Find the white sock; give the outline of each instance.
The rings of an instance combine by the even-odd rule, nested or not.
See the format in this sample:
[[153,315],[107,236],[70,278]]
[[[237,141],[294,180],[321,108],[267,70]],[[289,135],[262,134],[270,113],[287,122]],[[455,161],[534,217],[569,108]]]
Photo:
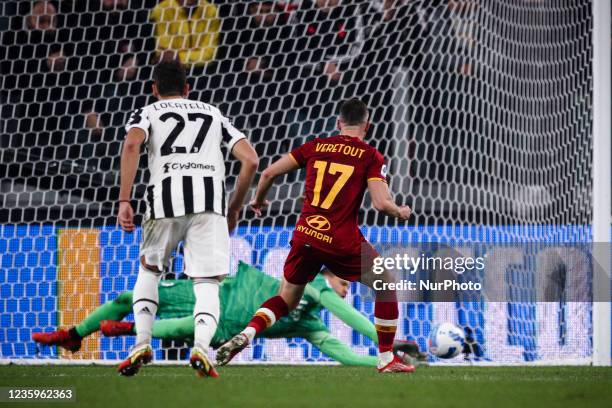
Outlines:
[[156,316],[158,305],[158,285],[159,275],[147,269],[140,265],[138,276],[133,292],[133,307],[136,335],[136,344],[147,343],[151,342],[152,327]]
[[246,335],[249,340],[249,343],[252,343],[254,338],[256,334],[256,331],[254,327],[247,326],[244,330],[241,331],[241,333]]
[[194,325],[195,329],[194,338],[194,345],[198,346],[207,352],[211,341],[216,331],[220,313],[219,290],[219,283],[216,279],[206,278],[194,278],[193,283],[193,288],[196,300],[194,311]]
[[380,353],[379,354],[378,368],[381,368],[385,366],[390,363],[393,359],[393,352],[389,351]]

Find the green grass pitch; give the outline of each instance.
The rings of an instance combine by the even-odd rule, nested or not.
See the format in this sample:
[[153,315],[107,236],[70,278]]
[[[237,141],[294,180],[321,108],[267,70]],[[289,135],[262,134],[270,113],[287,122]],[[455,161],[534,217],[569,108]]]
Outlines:
[[0,408],[11,406],[92,407],[111,408],[134,407],[291,407],[374,407],[378,408],[395,407],[488,407],[612,407],[612,368],[576,367],[425,367],[410,375],[395,374],[379,375],[373,369],[332,366],[229,366],[219,370],[221,377],[217,379],[198,379],[188,367],[144,367],[138,375],[132,378],[121,378],[112,367],[90,366],[1,366],[0,371],[0,387],[75,387],[77,403],[0,403]]

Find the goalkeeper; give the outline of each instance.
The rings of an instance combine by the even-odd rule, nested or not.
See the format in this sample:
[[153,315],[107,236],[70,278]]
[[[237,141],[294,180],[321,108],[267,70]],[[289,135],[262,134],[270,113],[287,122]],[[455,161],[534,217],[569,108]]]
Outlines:
[[[351,348],[332,335],[320,317],[321,308],[325,308],[355,330],[376,342],[377,336],[374,325],[366,318],[342,299],[347,294],[349,283],[329,273],[324,272],[308,285],[298,307],[285,317],[262,333],[262,337],[271,338],[302,337],[333,359],[345,365],[368,366],[376,367],[377,357],[356,354]],[[227,277],[220,286],[221,314],[219,324],[211,343],[212,348],[216,348],[241,331],[261,302],[278,292],[280,282],[255,268],[241,262],[235,277]],[[101,305],[78,325],[67,330],[63,329],[49,333],[33,333],[33,340],[44,345],[57,345],[73,352],[79,351],[83,338],[99,330],[107,336],[134,335],[134,323],[119,321],[132,312],[132,292],[123,292],[114,300]],[[161,339],[178,339],[192,341],[194,332],[192,312],[195,300],[190,280],[168,280],[160,282],[158,317],[153,326],[152,336]],[[395,351],[414,364],[415,359],[424,360],[427,354],[420,353],[415,342],[397,342]]]

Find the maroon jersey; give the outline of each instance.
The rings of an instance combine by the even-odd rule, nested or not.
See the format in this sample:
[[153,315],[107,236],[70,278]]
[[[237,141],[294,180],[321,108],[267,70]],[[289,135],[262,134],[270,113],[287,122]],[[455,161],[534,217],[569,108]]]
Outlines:
[[353,137],[339,135],[324,139],[317,138],[293,150],[290,154],[300,167],[306,167],[305,197],[300,217],[293,234],[293,241],[307,244],[325,251],[333,251],[339,254],[358,254],[364,239],[358,227],[358,214],[369,179],[386,182],[386,170],[383,156],[373,147]]

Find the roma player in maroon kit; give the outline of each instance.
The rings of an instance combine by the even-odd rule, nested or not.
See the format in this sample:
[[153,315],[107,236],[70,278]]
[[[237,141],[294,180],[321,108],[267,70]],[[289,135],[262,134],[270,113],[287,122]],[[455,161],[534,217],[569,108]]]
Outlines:
[[[267,204],[265,197],[275,178],[296,169],[306,167],[305,198],[300,218],[293,233],[291,249],[284,266],[284,277],[279,294],[263,303],[244,330],[218,349],[217,356],[217,365],[225,365],[252,341],[256,334],[268,328],[298,305],[307,283],[313,280],[324,265],[340,278],[352,281],[359,281],[370,286],[374,279],[372,270],[373,260],[378,254],[362,235],[358,226],[358,213],[366,188],[370,193],[374,207],[390,216],[405,220],[411,215],[411,209],[406,206],[397,206],[392,199],[386,180],[386,168],[383,156],[374,148],[363,141],[369,127],[367,106],[358,99],[351,99],[342,104],[338,121],[341,134],[327,138],[319,138],[302,145],[268,167],[261,176],[255,196],[251,206],[258,216]],[[379,342],[379,363],[378,368],[380,372],[413,372],[415,367],[405,364],[392,354],[398,315],[397,299],[394,292],[376,291],[375,322]],[[390,280],[387,274],[377,275],[376,279]]]

